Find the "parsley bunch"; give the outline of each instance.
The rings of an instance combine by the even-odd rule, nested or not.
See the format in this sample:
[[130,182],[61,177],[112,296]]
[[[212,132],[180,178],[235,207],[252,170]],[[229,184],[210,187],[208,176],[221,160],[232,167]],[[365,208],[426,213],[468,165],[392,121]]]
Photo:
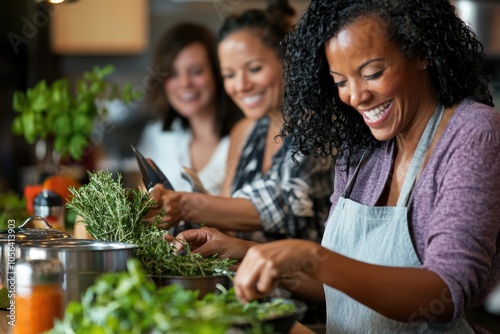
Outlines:
[[176,285],[170,285],[157,289],[153,283],[147,279],[137,260],[130,260],[127,264],[128,272],[104,274],[90,287],[86,290],[81,302],[72,301],[68,304],[64,319],[57,320],[50,334],[84,334],[89,333],[112,334],[116,333],[147,334],[165,333],[188,334],[202,333],[219,334],[227,333],[235,323],[245,322],[250,325],[244,329],[245,333],[261,334],[272,333],[272,327],[262,325],[262,320],[272,317],[288,315],[296,311],[294,304],[281,299],[270,303],[254,303],[242,304],[236,298],[233,289],[228,290],[222,289],[221,294],[209,293],[202,299],[198,299],[198,292],[184,289]]

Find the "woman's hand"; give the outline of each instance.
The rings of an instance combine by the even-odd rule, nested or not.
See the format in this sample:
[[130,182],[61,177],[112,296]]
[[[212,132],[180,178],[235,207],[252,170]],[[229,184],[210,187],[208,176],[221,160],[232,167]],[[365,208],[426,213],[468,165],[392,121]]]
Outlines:
[[238,269],[234,281],[235,291],[239,299],[245,302],[248,301],[261,298],[270,293],[278,284],[281,279],[287,279],[292,291],[293,289],[301,289],[301,284],[309,280],[309,276],[314,273],[317,269],[328,256],[328,251],[315,242],[303,240],[289,239],[279,241],[256,245],[250,248]]
[[198,253],[204,257],[216,254],[221,258],[226,258],[241,261],[244,257],[248,249],[256,243],[235,238],[223,233],[216,229],[204,227],[205,228],[187,230],[178,234],[173,241],[179,252],[183,250],[185,242],[189,245],[190,249],[193,253]]
[[163,185],[157,184],[151,189],[150,195],[153,199],[155,203],[144,216],[144,220],[148,221],[150,225],[154,223],[156,217],[162,214],[161,223],[157,227],[167,229],[179,223],[183,218],[181,207],[182,198],[185,193],[173,191],[165,189]]

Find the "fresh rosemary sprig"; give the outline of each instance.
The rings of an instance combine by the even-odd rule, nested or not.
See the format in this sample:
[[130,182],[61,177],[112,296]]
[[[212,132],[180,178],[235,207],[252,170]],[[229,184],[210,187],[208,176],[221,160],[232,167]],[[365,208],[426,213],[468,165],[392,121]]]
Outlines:
[[71,202],[67,203],[66,207],[76,212],[82,219],[82,221],[90,235],[97,240],[133,243],[136,235],[140,232],[140,227],[143,215],[154,202],[148,195],[139,190],[122,188],[121,179],[121,174],[118,173],[116,182],[112,176],[112,172],[101,170],[95,172],[88,172],[89,176],[89,183],[76,189],[72,187],[69,189],[73,197]]
[[[80,217],[90,235],[96,240],[131,243],[138,245],[137,256],[142,263],[147,273],[154,276],[210,276],[227,270],[235,261],[227,259],[221,259],[214,256],[204,258],[198,254],[190,252],[188,246],[184,255],[178,255],[176,248],[164,239],[164,231],[155,226],[150,226],[141,218],[155,202],[150,196],[139,189],[125,189],[121,182],[121,174],[117,173],[117,180],[113,179],[112,174],[108,171],[100,170],[95,172],[88,172],[89,178],[89,183],[76,189],[71,187],[72,200],[66,204],[67,208],[75,211]],[[161,214],[155,218],[158,224],[161,219]]]

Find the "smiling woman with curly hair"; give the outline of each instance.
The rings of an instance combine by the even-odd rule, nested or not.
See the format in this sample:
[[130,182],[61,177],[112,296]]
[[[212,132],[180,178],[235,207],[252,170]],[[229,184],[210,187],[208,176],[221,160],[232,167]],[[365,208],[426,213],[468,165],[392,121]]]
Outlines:
[[[500,278],[500,115],[493,109],[486,55],[471,29],[457,15],[449,0],[313,0],[308,10],[286,39],[284,47],[284,102],[282,106],[285,122],[281,135],[292,137],[298,145],[297,152],[335,158],[336,164],[332,205],[321,246],[302,240],[283,240],[249,248],[233,282],[241,300],[260,298],[279,282],[299,293],[327,302],[328,333],[424,333],[464,333],[481,332],[480,328],[466,322],[464,311],[481,305]],[[238,243],[243,248],[251,245],[233,241],[224,241],[234,249]]]
[[327,333],[481,333],[483,329],[467,322],[464,315],[466,310],[480,306],[500,278],[500,114],[494,110],[488,86],[488,72],[482,47],[466,24],[458,18],[448,0],[313,0],[306,13],[285,41],[285,92],[283,109],[285,124],[281,134],[295,138],[300,153],[332,157],[336,160],[332,205],[321,245],[305,240],[290,239],[256,245],[207,229],[194,233],[188,231],[180,236],[202,254],[237,254],[242,259],[234,280],[236,294],[244,301],[261,298],[279,285],[305,297],[327,302]]
[[356,147],[372,147],[378,145],[369,128],[353,107],[343,103],[328,71],[329,65],[324,51],[325,45],[340,29],[361,15],[377,16],[384,21],[387,31],[387,38],[398,46],[403,56],[408,59],[427,58],[429,79],[437,98],[447,108],[467,98],[493,106],[492,99],[488,86],[490,79],[485,56],[481,45],[467,25],[455,15],[454,9],[447,1],[437,0],[415,1],[336,1],[325,0],[312,2],[310,7],[286,42],[285,77],[285,97],[282,109],[286,111],[286,123],[283,132],[296,138],[302,153],[320,152],[323,156],[332,154],[336,157]]

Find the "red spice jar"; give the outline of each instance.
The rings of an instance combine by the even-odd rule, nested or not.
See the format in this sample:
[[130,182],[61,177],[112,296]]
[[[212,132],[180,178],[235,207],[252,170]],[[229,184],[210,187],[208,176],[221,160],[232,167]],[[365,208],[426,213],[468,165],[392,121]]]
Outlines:
[[15,264],[16,291],[14,299],[15,303],[15,322],[13,328],[12,334],[38,334],[53,328],[55,319],[62,319],[64,311],[64,295],[62,287],[63,276],[63,272],[61,264],[57,259],[51,260],[40,260],[20,261]]

